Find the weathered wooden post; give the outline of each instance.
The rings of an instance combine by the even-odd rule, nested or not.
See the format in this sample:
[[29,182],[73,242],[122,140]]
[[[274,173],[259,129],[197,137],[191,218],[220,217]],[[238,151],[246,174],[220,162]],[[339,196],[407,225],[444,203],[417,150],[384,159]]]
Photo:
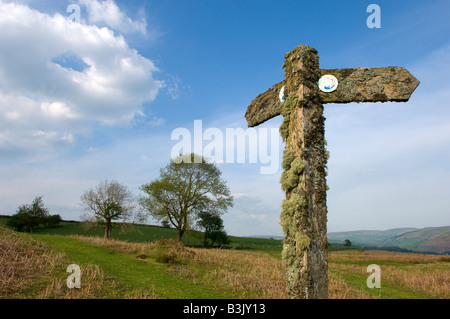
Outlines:
[[398,67],[324,70],[319,69],[319,61],[317,51],[310,47],[301,45],[286,54],[284,63],[285,79],[254,99],[249,106],[245,115],[249,128],[258,125],[275,116],[281,114],[284,119],[280,127],[280,133],[286,144],[282,164],[283,171],[280,182],[282,188],[286,193],[286,198],[282,203],[282,210],[280,216],[280,223],[286,236],[284,242],[282,255],[287,267],[287,285],[288,293],[291,298],[328,298],[327,214],[326,197],[326,173],[327,153],[325,149],[323,103],[378,102],[385,102],[389,101],[406,102],[420,82],[406,70]]

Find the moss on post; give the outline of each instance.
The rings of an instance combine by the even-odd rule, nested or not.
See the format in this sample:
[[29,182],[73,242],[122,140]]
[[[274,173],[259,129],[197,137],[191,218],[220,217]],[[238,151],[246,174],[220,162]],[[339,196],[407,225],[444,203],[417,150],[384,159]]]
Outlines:
[[289,199],[283,200],[282,205],[282,210],[280,216],[280,224],[282,228],[285,235],[292,234],[296,232],[296,228],[291,226],[293,226],[293,219],[300,220],[307,212],[306,210],[307,206],[305,198],[300,195],[296,193],[292,193]]
[[295,189],[301,181],[301,175],[305,166],[304,162],[299,158],[295,158],[292,162],[288,170],[283,171],[280,178],[281,188],[285,191],[289,191]]
[[281,166],[282,166],[283,170],[289,170],[292,162],[295,158],[295,154],[289,151],[285,150],[283,152],[283,158]]
[[294,107],[296,107],[298,100],[298,96],[294,93],[290,93],[284,102],[282,102],[281,107],[281,114],[283,117],[283,121],[279,128],[279,131],[282,138],[285,143],[286,140],[289,135],[289,127],[291,111],[292,111]]

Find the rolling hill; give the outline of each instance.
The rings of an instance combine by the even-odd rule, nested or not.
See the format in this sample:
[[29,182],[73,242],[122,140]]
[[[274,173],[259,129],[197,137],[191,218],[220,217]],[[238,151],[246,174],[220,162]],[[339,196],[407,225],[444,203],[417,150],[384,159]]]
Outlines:
[[342,244],[347,239],[351,241],[353,247],[394,249],[397,249],[423,253],[450,254],[450,226],[443,227],[429,227],[420,229],[414,228],[399,228],[382,231],[372,230],[367,230],[343,232],[334,232],[328,233],[328,239],[331,244]]

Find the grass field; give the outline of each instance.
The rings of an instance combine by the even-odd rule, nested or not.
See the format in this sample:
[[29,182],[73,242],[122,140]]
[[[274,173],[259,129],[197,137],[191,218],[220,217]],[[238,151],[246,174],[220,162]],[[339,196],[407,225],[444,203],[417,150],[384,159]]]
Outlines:
[[[114,239],[132,242],[150,242],[162,239],[177,239],[177,233],[175,229],[151,225],[133,225],[123,229],[114,229],[110,236]],[[86,228],[83,223],[75,222],[62,222],[60,226],[52,228],[37,228],[35,231],[36,234],[61,235],[67,236],[68,235],[95,236],[103,237],[103,230],[92,228]],[[274,239],[242,237],[229,236],[232,242],[230,247],[234,249],[256,250],[281,251],[282,247],[282,241]],[[202,236],[200,232],[194,231],[189,231],[183,237],[183,242],[188,246],[202,246]],[[7,217],[0,217],[0,225],[6,225]]]
[[[286,299],[284,267],[280,257],[279,241],[268,239],[235,238],[235,249],[208,249],[177,244],[170,229],[154,226],[137,227],[140,232],[116,234],[119,238],[108,240],[87,233],[80,228],[80,224],[68,223],[58,228],[41,230],[33,235],[18,233],[0,226],[0,298],[117,298],[196,299],[251,298]],[[413,299],[449,298],[450,284],[450,257],[446,256],[374,251],[341,250],[329,252],[329,297],[337,299],[362,298],[393,299],[402,298]],[[81,289],[67,289],[66,280],[69,275],[65,269],[70,264],[78,264],[81,270]],[[381,269],[381,288],[369,289],[365,283],[369,274],[366,270],[369,264],[378,264]],[[191,234],[193,243],[197,245],[201,239]]]

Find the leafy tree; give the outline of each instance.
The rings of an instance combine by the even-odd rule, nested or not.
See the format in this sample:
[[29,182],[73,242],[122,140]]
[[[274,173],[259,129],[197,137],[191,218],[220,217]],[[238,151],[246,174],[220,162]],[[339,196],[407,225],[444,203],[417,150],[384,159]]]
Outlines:
[[9,226],[19,231],[34,233],[32,232],[41,224],[45,226],[51,221],[52,226],[57,220],[52,216],[49,215],[49,211],[44,205],[42,198],[42,196],[37,196],[31,204],[22,205],[18,208],[17,212],[11,217],[7,223]]
[[199,214],[204,211],[213,211],[217,214],[221,214],[226,213],[228,207],[232,207],[233,199],[225,182],[221,177],[221,171],[213,164],[208,162],[201,156],[193,154],[181,155],[171,160],[168,165],[160,170],[160,177],[148,184],[142,185],[140,189],[147,195],[140,198],[141,206],[149,212],[151,216],[158,220],[168,220],[177,230],[177,238],[180,242],[186,230],[191,229]]
[[55,227],[59,225],[59,224],[62,220],[61,216],[58,214],[54,214],[56,215],[51,215],[46,218],[45,219],[43,223],[44,227]]
[[216,243],[220,245],[225,245],[229,243],[229,240],[225,231],[224,232],[224,227],[222,218],[218,215],[210,212],[200,212],[197,217],[201,218],[197,221],[197,225],[204,230],[204,235],[203,244],[205,247],[208,246],[208,241],[210,241],[209,246],[212,247]]
[[23,232],[28,232],[32,233],[35,228],[39,225],[39,223],[36,219],[32,217],[25,211],[25,207],[21,206],[18,210],[16,214],[15,214],[8,220],[7,225],[12,228],[13,228],[18,231]]
[[127,187],[114,180],[112,181],[105,180],[99,183],[96,187],[85,191],[81,197],[81,201],[85,209],[85,213],[82,217],[82,220],[89,223],[94,224],[104,230],[104,238],[109,240],[113,227],[122,226],[133,218],[140,216],[134,213],[135,205],[133,196]]
[[344,246],[349,247],[352,245],[351,241],[349,239],[345,239],[347,240],[344,240]]
[[165,228],[170,228],[170,222],[167,220],[163,220],[161,223],[161,225]]
[[231,241],[228,236],[225,230],[220,230],[222,231],[218,231],[211,233],[209,238],[212,240],[211,245],[212,247],[215,243],[216,244],[220,246],[225,246],[231,244]]

